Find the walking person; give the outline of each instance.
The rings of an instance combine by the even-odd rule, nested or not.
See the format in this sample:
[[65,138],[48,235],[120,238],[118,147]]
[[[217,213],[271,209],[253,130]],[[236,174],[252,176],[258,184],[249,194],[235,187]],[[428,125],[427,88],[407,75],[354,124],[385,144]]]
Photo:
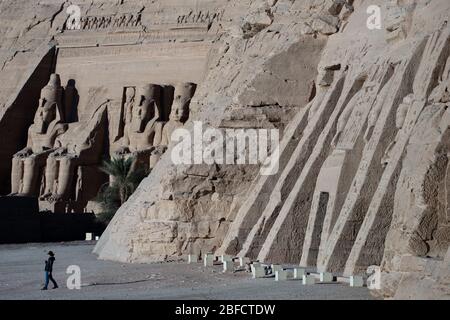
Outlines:
[[48,288],[49,281],[51,281],[53,284],[53,289],[59,288],[56,282],[52,276],[53,266],[55,259],[55,254],[51,251],[48,252],[49,257],[48,260],[45,261],[45,284],[42,290],[47,290]]

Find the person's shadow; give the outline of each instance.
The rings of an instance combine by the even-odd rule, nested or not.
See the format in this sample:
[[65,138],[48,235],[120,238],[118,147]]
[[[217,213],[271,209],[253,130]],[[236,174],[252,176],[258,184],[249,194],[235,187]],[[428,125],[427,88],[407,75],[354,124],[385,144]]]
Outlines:
[[159,106],[158,105],[160,117],[158,120],[164,122],[169,121],[169,117],[171,112],[171,109],[174,98],[174,90],[175,90],[174,86],[170,85],[164,85],[162,91],[162,93],[161,102]]
[[64,106],[65,122],[68,123],[78,122],[78,112],[79,96],[78,91],[76,88],[76,80],[70,79],[68,82],[64,92]]

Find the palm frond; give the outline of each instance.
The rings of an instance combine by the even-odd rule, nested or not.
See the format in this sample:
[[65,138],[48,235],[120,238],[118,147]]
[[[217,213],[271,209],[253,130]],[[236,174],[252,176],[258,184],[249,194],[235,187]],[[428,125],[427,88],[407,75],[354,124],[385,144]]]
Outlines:
[[122,204],[127,201],[137,188],[142,180],[150,173],[140,169],[133,169],[134,158],[130,157],[131,158],[113,158],[108,161],[104,161],[101,170],[107,174],[113,177],[113,183],[110,184],[101,189],[97,197],[98,202],[100,202],[103,211],[98,218],[103,221],[110,221]]

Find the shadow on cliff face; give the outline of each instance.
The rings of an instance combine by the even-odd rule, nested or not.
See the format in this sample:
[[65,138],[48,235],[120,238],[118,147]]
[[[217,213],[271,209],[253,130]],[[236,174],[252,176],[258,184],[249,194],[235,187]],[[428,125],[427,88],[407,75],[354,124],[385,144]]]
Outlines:
[[51,242],[66,241],[85,240],[86,233],[92,233],[100,236],[105,228],[104,224],[97,220],[95,214],[91,213],[61,213],[39,212],[38,199],[27,197],[0,197],[0,213],[2,217],[2,222],[0,225],[0,244],[38,242]]
[[78,91],[76,87],[76,80],[72,79],[69,79],[66,88],[64,92],[64,100],[65,104],[64,105],[66,109],[64,114],[66,115],[66,122],[69,123],[78,122],[79,120],[78,114],[79,96]]
[[[36,61],[34,66],[31,62],[26,79],[23,85],[14,92],[14,98],[11,104],[5,106],[5,111],[0,122],[0,136],[7,137],[7,141],[2,138],[2,147],[0,150],[0,176],[2,183],[0,187],[0,194],[3,195],[10,193],[11,179],[11,160],[14,154],[25,146],[27,142],[27,129],[33,122],[33,118],[36,111],[41,90],[48,82],[52,71],[53,61],[55,54],[55,48],[53,47],[41,53],[42,55]],[[36,51],[36,55],[40,54]]]

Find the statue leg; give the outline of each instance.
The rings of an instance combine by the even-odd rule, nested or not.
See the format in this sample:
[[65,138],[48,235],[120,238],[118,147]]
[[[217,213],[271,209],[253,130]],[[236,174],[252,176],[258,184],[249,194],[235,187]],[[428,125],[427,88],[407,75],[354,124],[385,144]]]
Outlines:
[[12,162],[11,183],[11,193],[13,194],[17,194],[21,192],[21,180],[23,176],[23,163],[22,159],[17,157],[13,157]]
[[160,160],[162,155],[160,153],[156,152],[155,152],[150,155],[149,164],[149,169],[152,170],[154,169],[156,165],[159,161]]
[[54,188],[55,182],[57,178],[58,168],[58,162],[55,157],[51,156],[47,159],[45,175],[45,189],[44,194],[46,195],[50,195],[57,191]]
[[74,169],[75,165],[73,159],[65,157],[59,160],[60,164],[58,179],[58,190],[57,194],[62,200],[66,200],[70,199],[72,182],[74,174]]
[[27,158],[23,162],[24,167],[23,178],[23,189],[21,193],[28,196],[38,196],[39,170],[37,161],[36,157],[32,156]]

